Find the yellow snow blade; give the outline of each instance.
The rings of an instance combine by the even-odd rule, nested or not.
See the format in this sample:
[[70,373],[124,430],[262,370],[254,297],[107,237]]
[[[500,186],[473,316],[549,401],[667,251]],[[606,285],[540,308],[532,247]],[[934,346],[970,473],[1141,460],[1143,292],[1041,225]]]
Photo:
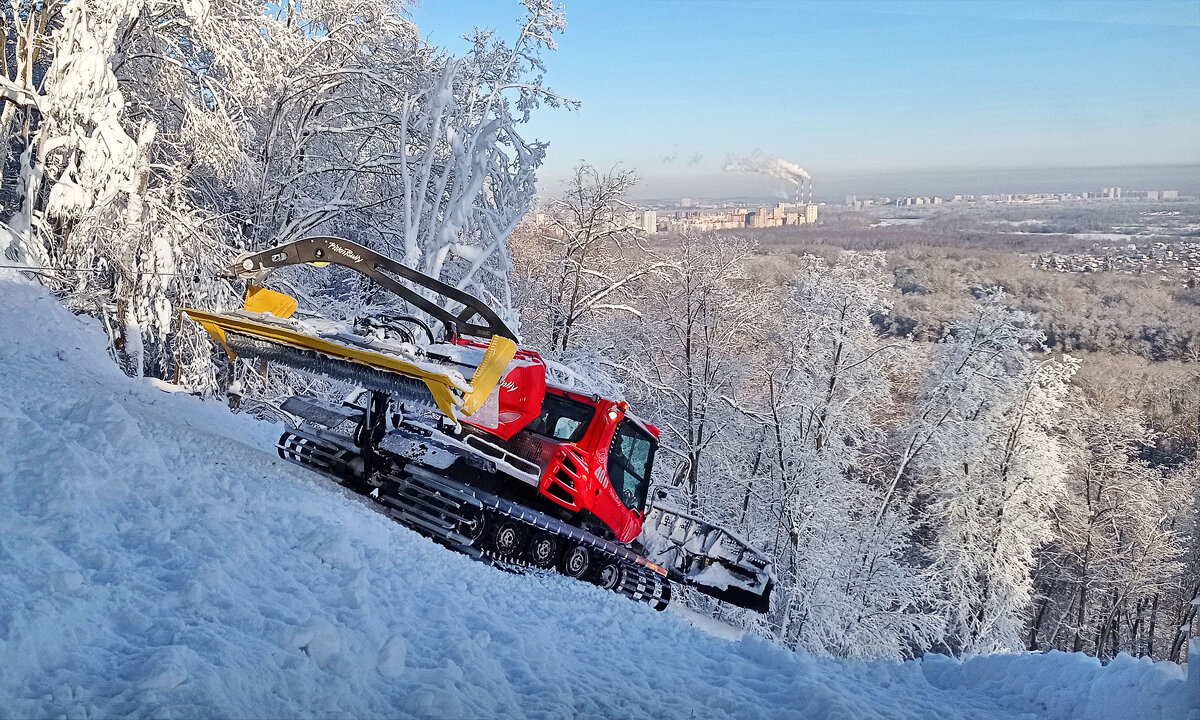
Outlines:
[[291,317],[298,307],[298,301],[289,295],[265,288],[249,284],[244,305],[244,309],[249,312],[260,313],[270,313],[276,317],[285,319]]
[[472,415],[481,408],[489,395],[499,382],[516,353],[516,343],[508,338],[497,335],[492,337],[484,356],[471,379],[472,391],[463,398],[462,411],[465,416]]
[[500,380],[516,352],[516,344],[509,338],[494,336],[472,378],[470,387],[464,392],[461,381],[457,381],[447,372],[429,369],[394,356],[351,346],[298,332],[289,328],[263,323],[247,318],[234,317],[191,309],[183,309],[186,314],[201,325],[226,351],[233,360],[237,355],[229,346],[225,333],[233,332],[289,347],[312,351],[335,359],[357,363],[424,382],[440,411],[457,422],[458,417],[470,415],[479,409]]

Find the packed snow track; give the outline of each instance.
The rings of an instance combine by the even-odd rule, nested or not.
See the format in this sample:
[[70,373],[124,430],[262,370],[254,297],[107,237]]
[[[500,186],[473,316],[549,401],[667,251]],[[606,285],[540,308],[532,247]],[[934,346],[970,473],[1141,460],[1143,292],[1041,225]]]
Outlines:
[[67,313],[48,293],[10,274],[0,274],[0,683],[0,720],[39,717],[189,717],[820,718],[1186,718],[1183,669],[1122,656],[1106,667],[1087,657],[1059,653],[876,663],[843,662],[790,652],[758,639],[729,640],[699,629],[679,614],[662,613],[563,576],[503,573],[436,545],[373,511],[365,501],[273,454],[279,429],[148,381],[126,379],[110,362],[99,326]]

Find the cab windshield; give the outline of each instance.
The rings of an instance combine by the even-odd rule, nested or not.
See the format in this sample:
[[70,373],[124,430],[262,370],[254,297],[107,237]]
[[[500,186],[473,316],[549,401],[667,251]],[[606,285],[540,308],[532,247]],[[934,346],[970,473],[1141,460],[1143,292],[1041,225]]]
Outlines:
[[547,394],[543,400],[542,411],[538,418],[528,425],[529,430],[540,435],[567,442],[578,442],[585,436],[596,407],[561,396]]
[[630,509],[642,511],[645,503],[656,442],[652,436],[630,420],[626,419],[621,422],[616,431],[610,448],[607,467],[610,480],[625,506]]

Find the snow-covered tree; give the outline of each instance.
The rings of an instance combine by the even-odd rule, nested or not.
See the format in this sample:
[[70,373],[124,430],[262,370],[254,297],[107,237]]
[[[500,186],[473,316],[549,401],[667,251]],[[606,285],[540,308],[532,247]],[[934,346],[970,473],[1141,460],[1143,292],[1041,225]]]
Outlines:
[[814,257],[807,257],[784,307],[785,323],[777,354],[762,364],[758,408],[747,401],[737,403],[745,414],[759,421],[766,430],[770,484],[775,512],[775,551],[779,580],[775,627],[777,635],[786,644],[818,652],[855,657],[897,657],[914,645],[927,645],[939,633],[938,619],[922,611],[932,597],[921,569],[907,559],[911,530],[906,508],[889,511],[882,523],[875,523],[882,497],[870,461],[882,439],[880,418],[891,413],[890,365],[894,360],[892,348],[879,340],[871,323],[871,315],[882,307],[886,281],[883,255],[846,252],[832,266]]
[[[1171,633],[1169,648],[1163,648],[1164,655],[1173,662],[1180,662],[1190,637],[1200,637],[1200,456],[1173,472],[1172,487],[1177,489],[1175,509],[1166,518],[1166,526],[1184,540],[1184,559],[1170,592],[1164,594],[1164,615],[1174,621],[1166,627]],[[1148,630],[1152,642],[1155,636],[1157,613],[1155,613]],[[1154,655],[1153,646],[1149,654]],[[1158,610],[1157,603],[1153,609]]]
[[[673,452],[674,458],[664,457],[665,464],[679,459],[675,481],[683,487],[693,513],[701,503],[709,514],[741,494],[730,468],[745,452],[746,439],[736,432],[739,417],[721,398],[733,395],[762,346],[764,320],[773,302],[783,299],[750,281],[745,265],[752,248],[742,241],[683,233],[669,246],[657,249],[656,257],[664,266],[660,275],[645,288],[641,322],[630,323],[632,332],[618,360],[620,372],[638,401],[638,408],[666,433],[660,441]],[[713,486],[705,495],[706,502],[700,503],[702,476]]]
[[[543,145],[523,140],[517,129],[539,104],[563,104],[542,83],[541,52],[554,47],[554,35],[563,27],[562,9],[548,0],[527,0],[518,39],[510,45],[481,30],[466,57],[454,57],[425,45],[397,2],[360,0],[276,4],[253,0],[88,0],[76,3],[12,3],[5,10],[5,51],[0,91],[6,158],[0,194],[6,256],[31,266],[63,293],[71,307],[103,317],[116,355],[129,372],[176,376],[190,385],[213,386],[208,341],[174,311],[179,306],[221,307],[236,303],[236,290],[213,276],[237,251],[319,232],[352,236],[489,300],[513,321],[507,235],[529,206]],[[306,302],[316,302],[329,280],[299,271],[291,289]]]
[[[1052,536],[1051,512],[1062,496],[1066,465],[1057,429],[1070,378],[1078,365],[1072,358],[1040,359],[1031,354],[1041,346],[1041,335],[1021,313],[1007,309],[1001,291],[986,293],[970,317],[953,325],[939,347],[918,400],[917,430],[929,445],[918,457],[922,488],[928,499],[921,518],[929,533],[930,570],[942,594],[941,608],[948,623],[948,647],[957,653],[982,652],[1017,648],[1032,599],[1033,553]],[[929,428],[930,418],[939,419],[936,429]]]
[[[1087,648],[1103,658],[1123,649],[1138,651],[1139,636],[1145,637],[1154,596],[1166,590],[1178,569],[1176,560],[1181,553],[1180,540],[1164,523],[1164,510],[1174,503],[1168,496],[1169,476],[1148,464],[1139,454],[1154,441],[1139,410],[1118,407],[1109,413],[1083,403],[1073,408],[1072,455],[1065,500],[1055,514],[1055,538],[1042,557],[1043,604],[1053,602],[1052,619],[1041,606],[1038,612],[1044,622],[1056,622],[1049,632],[1053,645],[1078,652]],[[1129,631],[1126,648],[1121,645],[1123,623]]]
[[1075,402],[1072,407],[1067,495],[1054,514],[1055,538],[1040,552],[1036,586],[1039,594],[1029,636],[1029,647],[1089,652],[1101,657],[1113,657],[1117,652],[1166,657],[1172,640],[1169,606],[1190,603],[1187,587],[1187,552],[1194,514],[1190,464],[1171,470],[1153,466],[1142,457],[1155,440],[1140,409]]
[[6,42],[2,83],[4,103],[2,126],[7,151],[12,153],[14,124],[19,124],[15,145],[20,151],[4,192],[9,205],[7,257],[47,266],[53,261],[54,238],[68,234],[76,218],[110,201],[122,200],[129,191],[139,146],[123,126],[123,99],[107,59],[114,50],[116,30],[137,8],[133,2],[103,2],[94,4],[80,3],[13,4],[5,9]]
[[[135,119],[130,113],[124,88],[114,69],[114,57],[142,13],[150,11],[144,2],[96,0],[11,10],[14,23],[19,26],[15,52],[29,46],[29,25],[38,17],[37,59],[17,62],[17,77],[6,77],[5,130],[9,132],[7,174],[14,181],[5,184],[7,244],[6,256],[40,268],[39,276],[63,291],[72,308],[101,315],[110,331],[114,353],[131,373],[161,372],[176,314],[167,290],[180,273],[178,232],[161,228],[147,208],[152,194],[148,184],[157,125],[152,118]],[[186,215],[189,210],[176,207],[172,213]],[[20,117],[19,130],[11,120]]]
[[374,247],[429,275],[449,281],[487,300],[510,321],[516,320],[509,282],[513,266],[506,240],[532,203],[536,170],[544,154],[544,144],[523,139],[518,130],[537,106],[570,104],[543,86],[541,52],[555,48],[554,37],[564,24],[561,8],[543,0],[528,0],[520,31],[511,46],[491,32],[476,31],[471,53],[457,58],[424,46],[412,25],[385,4],[337,7],[293,20],[320,37],[273,91],[257,158],[259,185],[254,202],[254,229],[261,242],[288,240],[320,232],[342,234]]
[[546,226],[534,251],[536,269],[525,276],[529,285],[526,306],[544,332],[541,345],[564,358],[594,339],[594,326],[619,313],[639,314],[638,281],[652,274],[661,275],[667,264],[647,257],[642,244],[643,231],[633,220],[630,212],[635,208],[626,201],[627,192],[637,183],[637,175],[631,171],[615,168],[603,173],[585,162],[576,168],[562,197],[551,201],[545,211]]

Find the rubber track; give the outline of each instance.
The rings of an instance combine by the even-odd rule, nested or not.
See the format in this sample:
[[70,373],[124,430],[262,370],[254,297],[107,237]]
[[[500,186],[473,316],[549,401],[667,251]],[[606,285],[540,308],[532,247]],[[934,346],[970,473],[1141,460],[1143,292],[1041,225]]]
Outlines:
[[[460,532],[464,523],[479,513],[486,513],[491,523],[510,519],[528,528],[555,536],[564,550],[571,545],[583,545],[592,549],[594,567],[600,567],[607,562],[616,563],[623,571],[622,582],[613,590],[634,600],[649,603],[660,611],[668,605],[671,595],[670,581],[646,566],[646,559],[622,545],[605,539],[525,506],[446,477],[436,470],[416,463],[408,463],[400,469],[382,474],[376,500],[383,506],[383,511],[398,522],[439,540],[472,557],[485,557],[502,567],[517,568],[532,567],[524,559],[498,555],[482,545],[484,537],[474,541]],[[342,462],[338,448],[326,439],[309,437],[296,431],[288,431],[282,436],[278,447],[281,458],[320,471],[341,483],[346,479],[332,468],[333,463]]]
[[[524,526],[557,537],[563,550],[571,544],[587,546],[593,550],[593,563],[615,562],[623,569],[622,582],[614,591],[663,610],[670,600],[671,592],[668,580],[643,565],[646,559],[624,546],[607,540],[528,507],[444,477],[427,468],[415,464],[404,467],[403,478],[393,474],[385,475],[391,481],[380,488],[379,501],[397,510],[402,506],[407,510],[391,513],[396,519],[406,523],[415,519],[418,528],[436,534],[471,556],[485,555],[495,562],[521,567],[531,567],[524,559],[501,556],[472,542],[457,531],[460,523],[468,520],[471,513],[485,511],[492,521],[513,520]],[[440,515],[443,523],[432,517],[420,517],[422,509]],[[431,495],[437,495],[440,503],[431,499]]]

